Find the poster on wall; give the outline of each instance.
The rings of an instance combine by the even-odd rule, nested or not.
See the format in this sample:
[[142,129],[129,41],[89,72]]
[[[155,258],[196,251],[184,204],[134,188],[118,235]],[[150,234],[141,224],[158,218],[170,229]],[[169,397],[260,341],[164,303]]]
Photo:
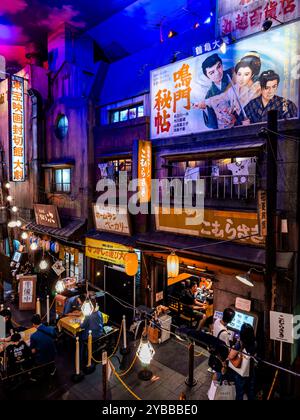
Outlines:
[[235,38],[238,39],[261,31],[263,23],[268,19],[272,19],[273,26],[278,25],[282,22],[285,23],[300,17],[300,8],[298,0],[220,0],[217,2],[218,30],[219,35],[234,34]]
[[19,291],[19,309],[22,310],[35,310],[36,304],[36,285],[37,279],[36,275],[33,275],[29,276],[20,276]]
[[230,128],[264,122],[267,120],[268,111],[274,109],[278,111],[279,119],[290,119],[298,117],[299,97],[299,89],[300,21],[280,27],[275,30],[258,35],[229,46],[225,55],[218,50],[177,62],[155,70],[151,71],[151,138],[156,139],[193,134],[211,130]]

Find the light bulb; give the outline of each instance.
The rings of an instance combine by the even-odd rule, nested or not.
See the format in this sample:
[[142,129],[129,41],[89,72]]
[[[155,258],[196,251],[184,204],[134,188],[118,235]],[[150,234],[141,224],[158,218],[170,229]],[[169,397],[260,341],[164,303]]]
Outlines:
[[17,227],[17,222],[15,221],[11,221],[8,223],[8,227],[10,228],[14,228]]
[[30,249],[33,251],[36,251],[38,248],[38,246],[36,242],[34,242],[30,245]]
[[18,208],[15,206],[12,207],[12,212],[17,213],[18,212]]
[[84,316],[89,316],[93,313],[94,309],[94,307],[90,299],[88,297],[83,304],[81,308],[81,310]]
[[41,270],[46,270],[48,267],[48,263],[47,261],[43,259],[40,263],[39,266]]
[[22,239],[24,240],[28,239],[28,234],[25,232],[23,232],[21,236]]
[[62,293],[65,289],[65,284],[63,280],[58,280],[56,284],[55,289],[57,293]]
[[152,360],[154,355],[155,355],[155,351],[151,343],[146,339],[142,337],[139,347],[137,351],[137,356],[140,360],[142,364],[147,365],[149,365],[150,364]]
[[227,50],[227,45],[223,40],[222,46],[221,44],[220,51],[223,53],[221,54],[226,54]]
[[5,186],[6,189],[10,189],[10,183],[6,183]]
[[16,221],[16,226],[20,228],[22,226],[22,222],[19,220]]
[[13,197],[9,195],[8,194],[7,198],[6,198],[8,202],[11,202],[13,199]]

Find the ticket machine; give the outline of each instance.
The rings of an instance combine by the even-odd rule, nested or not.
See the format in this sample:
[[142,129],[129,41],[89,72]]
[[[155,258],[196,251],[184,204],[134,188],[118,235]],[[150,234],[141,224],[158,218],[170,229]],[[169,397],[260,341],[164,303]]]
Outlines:
[[[248,312],[240,310],[238,310],[233,307],[233,308],[235,312],[235,316],[232,322],[227,327],[230,333],[231,337],[230,336],[231,341],[235,341],[239,339],[239,335],[241,328],[244,323],[250,324],[253,328],[256,336],[257,331],[258,321],[258,314],[253,312]],[[223,312],[217,311],[215,311],[214,315],[214,319],[222,319],[223,315]]]

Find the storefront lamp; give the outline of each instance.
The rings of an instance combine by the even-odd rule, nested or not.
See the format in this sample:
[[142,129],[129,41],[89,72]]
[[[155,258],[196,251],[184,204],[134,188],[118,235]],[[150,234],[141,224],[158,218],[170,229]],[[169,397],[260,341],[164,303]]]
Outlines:
[[168,278],[174,278],[178,276],[179,274],[179,257],[174,253],[176,252],[172,252],[169,256],[167,260],[167,264]]
[[12,212],[15,213],[19,212],[18,211],[18,208],[15,206],[12,207]]
[[22,239],[24,240],[28,239],[28,234],[25,232],[23,232],[21,236]]
[[125,271],[128,276],[134,276],[137,274],[139,265],[138,256],[137,254],[133,252],[134,253],[128,253],[126,254],[124,259],[125,261]]
[[10,189],[11,185],[10,187],[10,183],[6,183],[5,186],[6,189]]
[[16,225],[19,229],[22,225],[22,222],[19,220],[16,221]]
[[9,203],[10,202],[13,200],[13,197],[9,195],[8,195],[6,199]]
[[236,279],[242,283],[250,287],[254,287],[254,283],[252,282],[250,278],[251,274],[251,270],[250,270],[244,275],[236,275]]
[[48,266],[48,262],[44,259],[42,260],[41,261],[39,265],[39,268],[42,270],[47,270]]
[[36,242],[34,242],[30,245],[30,249],[33,251],[36,251],[38,248],[38,246]]

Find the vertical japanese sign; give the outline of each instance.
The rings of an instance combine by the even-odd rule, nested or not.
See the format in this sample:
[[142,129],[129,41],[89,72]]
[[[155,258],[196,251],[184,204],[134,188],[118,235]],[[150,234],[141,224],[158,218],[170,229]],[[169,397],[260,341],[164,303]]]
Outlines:
[[264,237],[268,236],[267,235],[267,195],[266,191],[262,190],[258,190],[258,215],[259,227],[260,235]]
[[20,289],[19,298],[19,309],[22,310],[35,310],[36,302],[36,285],[37,279],[36,275],[33,275],[29,276],[20,276],[19,291]]
[[277,20],[285,23],[295,19],[300,16],[299,0],[218,0],[218,19],[219,35],[225,35],[233,33],[237,39],[241,38],[260,31],[265,20],[268,19],[272,19],[274,26],[280,24]]
[[11,151],[11,178],[13,182],[21,182],[25,181],[25,130],[24,94],[24,79],[20,77],[13,75],[10,80],[10,110],[9,117],[10,121]]
[[149,141],[145,141],[139,140],[138,164],[138,176],[140,188],[140,203],[146,203],[150,202],[151,198],[151,191],[152,169],[152,143]]

